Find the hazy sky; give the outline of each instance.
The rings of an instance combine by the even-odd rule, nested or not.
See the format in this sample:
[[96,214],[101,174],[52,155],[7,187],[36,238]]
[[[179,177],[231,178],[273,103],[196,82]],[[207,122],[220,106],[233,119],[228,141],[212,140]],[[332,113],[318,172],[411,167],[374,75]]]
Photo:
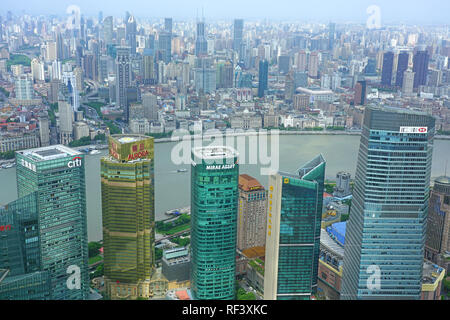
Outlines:
[[204,10],[206,19],[231,19],[235,18],[260,19],[284,19],[306,21],[321,21],[325,23],[330,21],[343,22],[347,21],[360,22],[366,22],[368,15],[365,10],[371,5],[378,5],[381,10],[381,21],[387,23],[450,24],[450,0],[444,0],[291,0],[156,0],[2,0],[0,12],[3,16],[9,10],[16,14],[51,14],[64,15],[68,6],[73,4],[80,7],[82,14],[97,16],[99,10],[103,11],[104,15],[124,16],[124,12],[128,10],[137,17],[172,17],[176,19],[193,19]]

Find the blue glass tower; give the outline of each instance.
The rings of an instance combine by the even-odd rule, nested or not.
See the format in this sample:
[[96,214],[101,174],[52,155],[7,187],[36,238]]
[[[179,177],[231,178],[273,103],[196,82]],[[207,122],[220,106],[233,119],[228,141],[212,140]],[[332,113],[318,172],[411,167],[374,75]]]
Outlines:
[[298,170],[296,174],[291,174],[280,172],[269,177],[268,211],[267,226],[265,270],[264,287],[264,300],[305,300],[310,299],[312,293],[316,291],[320,245],[320,233],[322,213],[325,170],[326,163],[322,156],[318,156]]
[[357,166],[353,199],[347,230],[343,271],[342,299],[420,299],[426,224],[428,205],[435,122],[434,118],[427,114],[408,110],[383,107],[367,107],[365,112]]

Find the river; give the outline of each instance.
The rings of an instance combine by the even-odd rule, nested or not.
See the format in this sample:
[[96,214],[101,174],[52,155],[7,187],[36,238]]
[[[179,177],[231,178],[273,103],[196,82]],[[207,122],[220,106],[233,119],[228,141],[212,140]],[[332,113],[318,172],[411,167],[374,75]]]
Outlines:
[[[334,181],[337,171],[347,171],[351,173],[353,178],[355,173],[360,136],[339,136],[303,135],[299,136],[283,135],[279,137],[279,169],[286,172],[292,172],[319,154],[323,155],[326,161],[326,178]],[[155,148],[155,201],[156,219],[161,220],[168,217],[164,214],[167,210],[189,206],[190,202],[190,165],[175,165],[171,159],[172,150],[177,143],[156,143]],[[104,150],[101,154],[87,156],[86,171],[86,177],[88,220],[88,235],[89,241],[97,241],[102,238],[101,227],[101,214],[100,179],[99,173],[100,167],[100,158],[108,151]],[[0,205],[13,201],[17,198],[15,168],[0,170]],[[445,170],[446,161],[450,160],[450,140],[435,140],[434,145],[432,172],[433,178],[443,175]],[[258,179],[263,185],[267,186],[268,179],[266,175],[262,176],[258,165],[240,164],[240,173],[246,173]],[[177,169],[188,169],[186,173],[178,173]]]

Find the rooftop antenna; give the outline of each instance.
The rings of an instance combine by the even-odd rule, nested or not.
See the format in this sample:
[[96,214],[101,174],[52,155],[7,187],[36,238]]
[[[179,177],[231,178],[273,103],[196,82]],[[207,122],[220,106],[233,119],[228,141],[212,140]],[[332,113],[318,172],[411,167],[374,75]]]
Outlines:
[[448,160],[446,160],[446,162],[444,176],[447,176],[447,172]]

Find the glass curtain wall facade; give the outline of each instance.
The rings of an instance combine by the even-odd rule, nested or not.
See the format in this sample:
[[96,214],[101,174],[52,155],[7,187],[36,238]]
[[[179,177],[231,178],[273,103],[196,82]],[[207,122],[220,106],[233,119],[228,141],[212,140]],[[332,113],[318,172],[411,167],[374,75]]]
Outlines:
[[7,270],[7,276],[0,283],[0,300],[41,300],[50,299],[51,295],[50,279],[50,275],[48,271],[40,271],[41,262],[38,224],[37,201],[37,193],[32,193],[10,203],[4,207],[0,207],[0,269]]
[[387,107],[367,107],[365,111],[360,147],[359,151],[351,211],[347,229],[341,299],[420,299],[426,223],[430,190],[430,180],[435,124],[434,118],[428,114]]
[[[40,252],[40,271],[49,271],[51,280],[52,300],[86,300],[89,292],[88,257],[87,222],[86,207],[84,155],[74,150],[61,145],[21,151],[16,153],[17,173],[17,187],[19,199],[36,191],[38,213],[37,220],[38,230],[37,234]],[[79,268],[80,286],[73,287],[68,284],[69,277],[74,274],[69,271]]]
[[268,212],[264,289],[264,300],[300,300],[309,299],[317,287],[317,277],[320,246],[320,233],[322,212],[325,170],[326,162],[320,154],[297,171],[297,175],[280,172],[269,177]]
[[234,150],[226,147],[207,147],[194,149],[192,155],[194,160],[191,170],[191,289],[195,299],[204,300],[228,300],[235,299],[235,278],[238,199],[239,194],[238,187],[239,174],[238,155]]
[[109,138],[109,155],[101,159],[101,181],[104,257],[104,268],[106,292],[111,299],[135,299],[139,297],[148,298],[151,294],[149,287],[154,268],[154,241],[155,237],[154,206],[154,143],[153,138],[139,135],[114,135]]

